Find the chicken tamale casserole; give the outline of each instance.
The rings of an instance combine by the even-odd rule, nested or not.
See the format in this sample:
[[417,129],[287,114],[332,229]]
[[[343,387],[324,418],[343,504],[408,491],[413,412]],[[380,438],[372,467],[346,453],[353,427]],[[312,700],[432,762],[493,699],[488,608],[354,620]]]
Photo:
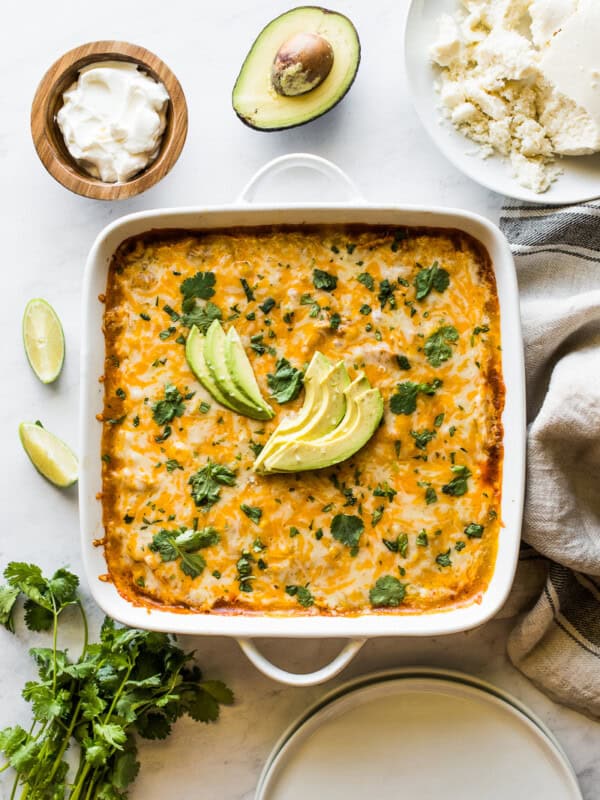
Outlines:
[[156,232],[124,241],[113,258],[103,301],[106,350],[102,447],[104,544],[110,579],[125,598],[137,604],[200,613],[326,614],[417,613],[442,610],[479,601],[492,577],[501,527],[502,413],[504,405],[499,310],[494,274],[485,249],[467,234],[452,230],[366,226],[295,227]]

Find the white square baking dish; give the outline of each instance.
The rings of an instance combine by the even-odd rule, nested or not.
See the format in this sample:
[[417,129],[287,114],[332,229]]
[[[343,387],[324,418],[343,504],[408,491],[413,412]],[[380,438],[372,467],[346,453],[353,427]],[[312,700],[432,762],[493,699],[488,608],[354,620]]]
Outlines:
[[[245,652],[257,667],[276,680],[297,685],[308,685],[324,681],[343,669],[367,638],[385,636],[434,636],[466,630],[484,623],[500,609],[510,590],[518,557],[524,489],[525,443],[526,437],[523,354],[517,285],[512,256],[507,243],[497,227],[482,217],[460,210],[406,206],[374,206],[358,199],[353,183],[334,165],[315,156],[302,154],[279,157],[258,172],[235,203],[228,206],[154,210],[127,215],[106,227],[97,238],[88,257],[84,279],[81,355],[81,391],[80,416],[81,468],[79,487],[81,535],[85,570],[94,599],[108,615],[130,626],[183,634],[236,636]],[[479,604],[420,615],[380,615],[369,613],[353,617],[307,616],[232,615],[181,613],[137,606],[120,596],[112,583],[98,579],[108,571],[102,549],[92,543],[104,536],[101,500],[101,426],[95,416],[103,410],[103,386],[98,380],[104,369],[103,306],[97,297],[105,291],[108,269],[112,256],[122,240],[151,230],[170,229],[202,229],[302,223],[311,224],[356,223],[460,229],[476,238],[488,251],[495,273],[500,306],[504,380],[506,387],[504,418],[504,451],[502,490],[502,528],[492,581]],[[311,168],[340,182],[351,199],[337,204],[327,203],[272,205],[252,204],[250,200],[260,180],[296,166]],[[255,648],[252,637],[339,637],[351,640],[334,661],[326,667],[308,675],[292,675],[269,663]]]

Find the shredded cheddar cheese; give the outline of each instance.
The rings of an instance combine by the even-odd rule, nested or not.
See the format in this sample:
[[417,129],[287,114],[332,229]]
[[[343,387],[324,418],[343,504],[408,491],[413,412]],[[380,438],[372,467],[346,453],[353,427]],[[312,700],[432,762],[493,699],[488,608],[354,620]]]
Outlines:
[[[500,530],[503,385],[501,367],[499,311],[493,270],[483,246],[465,234],[446,230],[339,226],[259,229],[151,234],[124,241],[112,260],[106,291],[104,325],[106,348],[103,457],[104,544],[110,575],[119,591],[133,602],[194,612],[340,614],[425,612],[479,601],[492,575]],[[328,469],[262,476],[251,470],[254,458],[282,417],[302,406],[303,394],[281,405],[272,397],[267,376],[275,374],[277,361],[285,357],[295,369],[304,370],[316,349],[335,362],[343,358],[353,378],[360,369],[385,398],[384,420],[369,442],[349,460]],[[263,423],[221,407],[196,380],[185,359],[185,341],[191,322],[217,316],[238,329],[263,394],[277,412],[274,419]]]

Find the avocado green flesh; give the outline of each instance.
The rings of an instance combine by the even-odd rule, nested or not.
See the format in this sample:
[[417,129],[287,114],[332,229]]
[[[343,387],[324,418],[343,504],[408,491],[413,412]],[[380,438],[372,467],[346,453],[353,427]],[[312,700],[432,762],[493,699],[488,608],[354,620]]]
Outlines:
[[269,419],[275,415],[273,410],[266,402],[262,396],[250,362],[235,328],[231,327],[227,334],[225,342],[225,363],[228,374],[236,387],[251,404],[263,409]]
[[266,466],[268,472],[292,472],[324,468],[348,459],[364,446],[372,436],[383,415],[383,402],[379,389],[369,389],[349,404],[353,407],[335,431],[335,438],[330,434],[327,441],[319,439],[308,442],[296,442],[285,447],[268,460]]
[[[316,353],[307,370],[305,378],[305,387],[308,381],[304,405],[298,414],[285,426],[285,419],[273,433],[258,457],[254,465],[254,470],[261,470],[265,462],[273,457],[277,452],[288,444],[297,441],[311,440],[319,438],[331,432],[338,426],[346,411],[346,398],[344,392],[350,381],[344,362],[333,365],[320,354]],[[325,362],[329,365],[327,373],[323,374]],[[315,365],[315,359],[318,355],[322,360]]]
[[[353,83],[360,61],[360,42],[352,22],[344,15],[316,7],[299,7],[285,13],[270,22],[259,35],[252,46],[243,64],[233,89],[232,102],[235,111],[242,121],[254,128],[262,130],[278,130],[304,124],[328,111],[342,99]],[[271,66],[279,49],[289,38],[300,33],[314,33],[326,39],[332,46],[334,53],[334,61],[330,72],[320,85],[302,95],[287,97],[276,93],[271,81]]]
[[185,352],[187,362],[195,376],[198,380],[217,402],[229,409],[236,410],[221,392],[213,380],[205,361],[204,352],[205,338],[197,327],[193,325],[187,338]]
[[263,408],[252,403],[235,385],[228,371],[225,359],[226,336],[219,321],[214,319],[206,333],[204,351],[204,356],[211,378],[219,390],[229,401],[233,409],[242,414],[257,419],[269,419],[272,415]]

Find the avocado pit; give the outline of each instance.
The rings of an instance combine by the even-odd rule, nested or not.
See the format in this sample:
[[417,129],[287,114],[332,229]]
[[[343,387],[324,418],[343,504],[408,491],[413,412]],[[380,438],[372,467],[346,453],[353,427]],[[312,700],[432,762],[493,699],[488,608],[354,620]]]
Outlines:
[[332,68],[334,60],[334,52],[330,43],[322,36],[312,33],[299,33],[286,40],[279,49],[272,64],[271,73],[271,79],[273,87],[278,94],[288,97],[303,95],[315,89],[326,79]]

